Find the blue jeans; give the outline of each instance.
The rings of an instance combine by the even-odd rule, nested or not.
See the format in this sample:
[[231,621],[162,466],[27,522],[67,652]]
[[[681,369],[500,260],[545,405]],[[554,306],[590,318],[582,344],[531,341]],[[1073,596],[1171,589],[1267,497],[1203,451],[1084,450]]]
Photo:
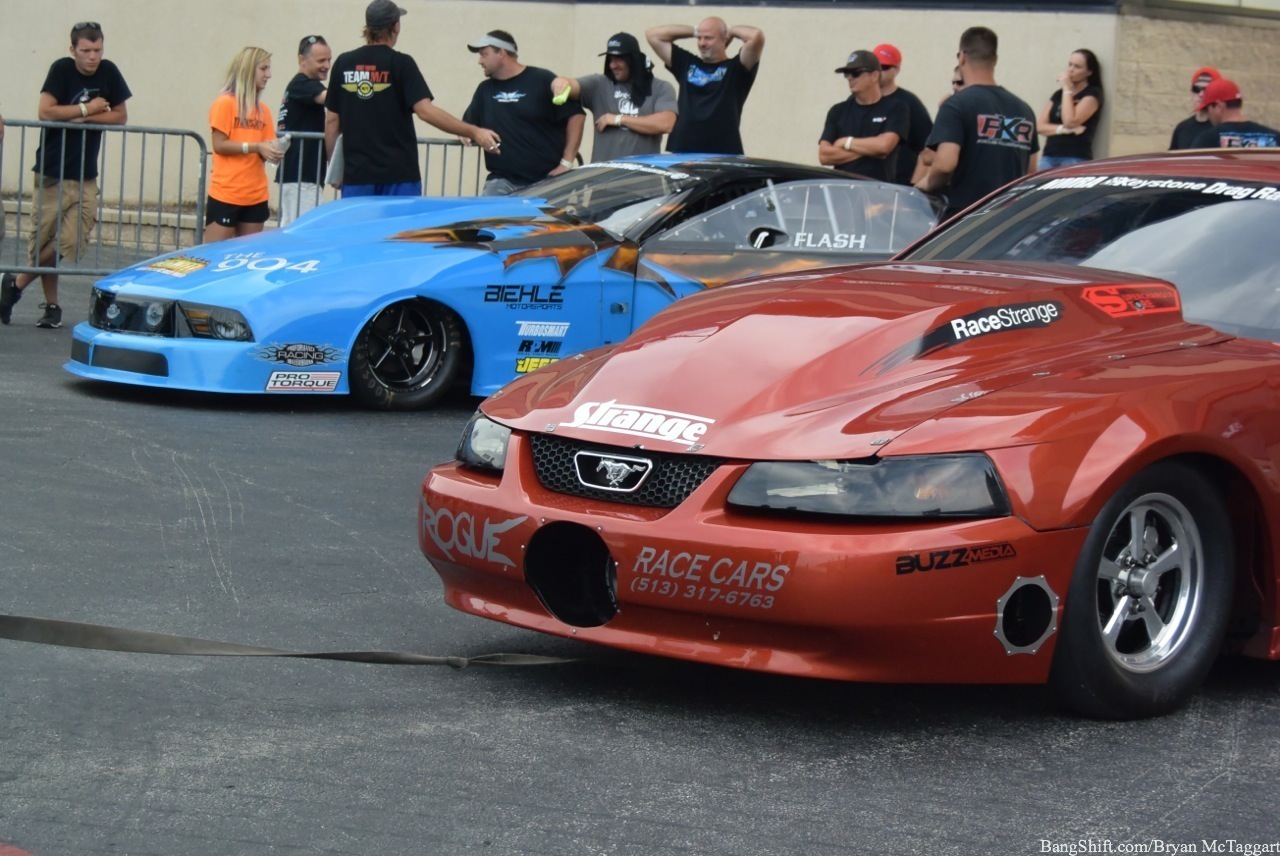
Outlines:
[[344,184],[341,191],[342,198],[351,198],[371,196],[422,196],[422,185],[418,182],[395,183],[352,185]]
[[1038,170],[1044,170],[1056,167],[1086,162],[1088,159],[1082,157],[1066,156],[1042,156],[1039,160]]

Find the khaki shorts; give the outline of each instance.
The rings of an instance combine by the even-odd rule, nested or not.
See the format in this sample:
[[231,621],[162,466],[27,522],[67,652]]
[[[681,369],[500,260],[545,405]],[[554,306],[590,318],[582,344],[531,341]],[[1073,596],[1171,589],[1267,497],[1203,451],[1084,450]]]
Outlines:
[[29,251],[32,264],[36,264],[41,250],[57,241],[57,255],[75,262],[83,255],[96,223],[98,203],[98,188],[95,180],[79,181],[67,178],[60,181],[36,174],[35,179],[35,192],[37,203],[31,215],[32,229],[29,242]]

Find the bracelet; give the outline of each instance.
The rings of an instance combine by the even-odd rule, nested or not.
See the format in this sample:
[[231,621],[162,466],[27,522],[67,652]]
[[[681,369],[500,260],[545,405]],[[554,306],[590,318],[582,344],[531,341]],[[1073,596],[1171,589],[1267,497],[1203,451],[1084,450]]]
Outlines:
[[242,153],[248,154],[250,150],[250,145],[247,141],[242,144]]
[[1059,124],[1056,129],[1056,134],[1061,135],[1065,134],[1065,130],[1063,125]]
[[847,136],[844,141],[843,148],[846,151],[851,151],[852,138],[851,136]]
[[566,160],[562,158],[559,163],[563,167],[566,169],[573,169],[574,167],[573,162]]
[[614,123],[615,127],[619,127],[619,128],[623,127],[622,120],[622,114],[615,114],[615,119]]
[[85,103],[81,102],[79,105],[79,107],[83,118],[88,116],[88,111],[87,107]]

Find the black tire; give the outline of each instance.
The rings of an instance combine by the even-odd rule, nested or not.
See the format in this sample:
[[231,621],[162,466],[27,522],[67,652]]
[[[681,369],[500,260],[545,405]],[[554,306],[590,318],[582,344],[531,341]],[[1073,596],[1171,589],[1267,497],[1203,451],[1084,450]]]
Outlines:
[[381,310],[367,323],[358,336],[351,355],[349,382],[351,393],[363,406],[385,410],[415,410],[430,407],[454,384],[465,361],[464,333],[460,319],[445,307],[427,300],[415,299],[389,305]]
[[1062,703],[1084,715],[1106,719],[1130,719],[1166,714],[1187,702],[1202,682],[1218,654],[1230,614],[1234,588],[1235,557],[1230,521],[1218,488],[1200,472],[1183,464],[1166,461],[1147,468],[1122,487],[1105,505],[1092,527],[1076,566],[1066,599],[1063,619],[1050,674],[1050,688]]

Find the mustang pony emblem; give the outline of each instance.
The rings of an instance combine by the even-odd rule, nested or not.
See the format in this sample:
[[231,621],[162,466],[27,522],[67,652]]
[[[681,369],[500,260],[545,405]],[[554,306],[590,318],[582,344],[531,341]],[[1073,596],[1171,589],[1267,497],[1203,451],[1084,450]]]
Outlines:
[[637,464],[633,465],[624,462],[607,459],[602,459],[596,467],[597,472],[604,471],[606,480],[610,487],[618,487],[626,477],[632,473],[644,471],[647,467]]
[[654,468],[653,461],[646,458],[612,454],[602,451],[591,451],[583,450],[574,454],[574,469],[580,485],[598,490],[622,493],[632,493],[640,488]]

